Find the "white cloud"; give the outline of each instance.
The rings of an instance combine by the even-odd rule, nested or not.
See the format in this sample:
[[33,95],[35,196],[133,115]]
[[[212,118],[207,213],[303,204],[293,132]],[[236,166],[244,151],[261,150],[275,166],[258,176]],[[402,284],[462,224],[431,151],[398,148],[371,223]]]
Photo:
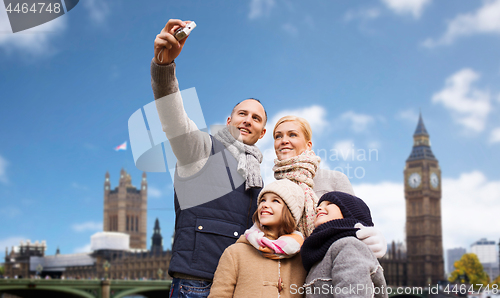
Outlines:
[[341,121],[342,120],[347,121],[351,123],[351,129],[356,132],[362,132],[367,130],[369,124],[373,123],[376,120],[371,116],[363,114],[358,114],[352,111],[349,111],[344,113],[340,116]]
[[308,16],[305,16],[304,21],[303,21],[305,25],[309,27],[310,29],[314,29],[316,27],[316,23],[313,18],[313,17],[310,16],[310,15],[306,15]]
[[[441,203],[442,217],[443,241],[444,249],[456,247],[469,247],[471,243],[481,238],[486,238],[493,240],[498,239],[498,228],[500,224],[500,185],[500,181],[489,181],[483,173],[478,171],[463,173],[457,178],[444,178],[442,182],[442,199]],[[374,223],[389,242],[393,240],[405,240],[405,221],[406,217],[405,208],[404,187],[402,183],[386,182],[376,184],[361,184],[353,185],[355,193],[367,203],[371,210]]]
[[500,192],[500,181],[488,181],[487,177],[480,171],[474,171],[469,173],[463,173],[457,178],[443,178],[443,185],[442,215],[443,221],[443,240],[447,247],[469,247],[473,242],[483,238],[494,240],[498,239],[498,228],[500,225]]
[[22,212],[19,208],[15,207],[5,207],[1,209],[0,210],[0,219],[1,217],[8,218],[13,218],[18,216],[22,214]]
[[89,221],[84,223],[74,224],[72,225],[72,229],[77,232],[94,231],[101,231],[103,228],[103,223],[101,222],[97,222]]
[[298,35],[298,28],[295,26],[289,23],[286,23],[282,25],[282,29],[290,35],[294,37]]
[[490,135],[490,143],[499,143],[500,141],[500,127],[493,129]]
[[256,19],[265,16],[269,16],[270,12],[275,5],[275,1],[273,0],[251,0],[250,3],[250,9],[248,17],[250,19]]
[[409,110],[399,111],[396,115],[396,119],[405,120],[406,120],[412,123],[417,124],[419,115],[418,114],[417,112],[412,109],[407,109]]
[[432,103],[441,103],[451,112],[456,122],[468,129],[473,131],[480,132],[484,130],[485,124],[487,117],[491,110],[490,99],[490,95],[488,91],[484,91],[473,87],[472,84],[479,79],[480,75],[471,69],[466,68],[459,71],[446,79],[445,86],[442,90],[432,96]]
[[91,18],[95,23],[99,24],[104,23],[106,18],[109,14],[110,10],[107,3],[105,1],[89,0],[85,0],[87,1],[83,1],[83,3],[84,7],[88,10]]
[[91,248],[91,244],[89,243],[83,246],[79,247],[78,247],[74,249],[73,253],[87,253],[92,251]]
[[52,41],[54,37],[66,30],[66,17],[65,15],[43,24],[17,33],[12,33],[6,10],[0,10],[0,47],[4,49],[8,54],[20,52],[20,54],[28,54],[31,56],[45,56],[53,54],[55,51]]
[[75,182],[74,182],[70,185],[74,188],[80,190],[88,190],[88,187],[81,185]]
[[350,10],[345,13],[343,19],[347,22],[358,19],[361,20],[373,20],[378,18],[381,14],[378,8],[365,8],[364,9],[354,10]]
[[405,208],[404,189],[403,184],[385,181],[377,184],[370,184],[366,183],[353,185],[353,188],[356,195],[365,201],[370,208],[374,224],[382,232],[388,243],[395,239],[396,242],[405,240]]
[[425,6],[429,4],[432,0],[382,0],[383,3],[390,9],[397,14],[402,15],[412,14],[415,19],[417,19],[420,17]]
[[11,237],[3,239],[0,240],[0,249],[5,250],[6,246],[9,250],[10,251],[13,246],[19,246],[19,245],[21,241],[24,241],[28,238],[21,236],[13,236],[15,237]]
[[341,160],[345,161],[350,159],[354,157],[356,148],[355,150],[354,142],[351,140],[343,140],[335,143],[330,153],[331,154],[330,158],[334,158],[337,160]]
[[156,198],[160,198],[163,195],[161,190],[157,188],[152,186],[148,186],[148,197]]
[[6,160],[1,156],[0,157],[0,182],[7,184],[9,183],[9,179],[8,179],[6,170],[8,165],[9,165],[8,161]]
[[448,45],[453,43],[458,38],[462,36],[467,36],[477,34],[500,34],[500,0],[489,0],[483,2],[484,4],[476,11],[471,13],[458,15],[452,20],[448,22],[446,32],[439,38],[434,41],[431,37],[422,43],[426,47],[433,47],[441,45]]

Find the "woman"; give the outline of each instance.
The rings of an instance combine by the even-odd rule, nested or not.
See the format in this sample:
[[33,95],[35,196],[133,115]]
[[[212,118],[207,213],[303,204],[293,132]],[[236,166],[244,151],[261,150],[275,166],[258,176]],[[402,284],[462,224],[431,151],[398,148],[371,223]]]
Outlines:
[[[314,229],[314,221],[316,214],[316,207],[320,197],[324,194],[333,191],[338,191],[354,195],[352,186],[347,176],[341,172],[323,169],[319,169],[320,158],[316,156],[312,150],[312,131],[308,121],[300,117],[294,116],[286,116],[279,119],[276,124],[273,131],[274,147],[277,158],[275,162],[274,170],[276,179],[288,179],[299,184],[304,191],[305,195],[305,209],[302,217],[299,223],[299,230],[307,237],[311,234]],[[357,237],[368,245],[376,257],[382,257],[387,249],[384,237],[373,227],[363,228],[358,232]]]

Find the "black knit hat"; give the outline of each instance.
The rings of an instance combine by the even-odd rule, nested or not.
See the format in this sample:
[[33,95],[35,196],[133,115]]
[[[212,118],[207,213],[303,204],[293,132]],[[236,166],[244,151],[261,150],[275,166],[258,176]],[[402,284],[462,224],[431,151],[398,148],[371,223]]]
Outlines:
[[324,194],[318,202],[318,206],[324,201],[328,201],[338,206],[342,213],[344,218],[351,218],[359,221],[365,226],[373,226],[373,224],[369,207],[359,198],[349,194],[341,192],[335,191]]

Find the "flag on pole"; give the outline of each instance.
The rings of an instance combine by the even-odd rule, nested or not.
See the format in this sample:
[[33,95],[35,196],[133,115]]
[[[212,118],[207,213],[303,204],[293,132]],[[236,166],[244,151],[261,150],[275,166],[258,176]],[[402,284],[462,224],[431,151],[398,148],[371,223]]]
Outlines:
[[124,142],[124,143],[116,147],[115,146],[115,151],[126,150],[127,148],[127,141]]

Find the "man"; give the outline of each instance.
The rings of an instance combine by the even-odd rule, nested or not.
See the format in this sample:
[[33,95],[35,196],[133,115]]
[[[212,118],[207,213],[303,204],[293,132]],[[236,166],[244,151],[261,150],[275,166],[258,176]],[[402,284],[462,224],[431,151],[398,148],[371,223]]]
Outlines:
[[[175,74],[175,64],[173,60],[180,54],[187,38],[177,41],[173,35],[175,30],[187,24],[179,20],[170,20],[156,38],[154,46],[155,54],[151,67],[152,85],[162,126],[178,160],[174,180],[175,196],[174,200],[176,213],[175,234],[169,273],[173,278],[171,297],[177,297],[180,292],[188,292],[197,297],[204,297],[208,296],[212,278],[222,252],[252,225],[252,216],[257,206],[256,198],[263,184],[260,174],[260,164],[263,155],[254,144],[265,135],[267,116],[263,106],[256,99],[247,99],[236,105],[227,120],[227,127],[213,136],[200,131],[185,113]],[[203,197],[218,195],[214,200],[203,202]],[[190,201],[190,208],[181,208],[186,201]]]
[[[260,169],[262,154],[254,144],[265,135],[267,117],[265,109],[257,99],[248,99],[236,104],[226,122],[226,127],[212,136],[199,130],[186,114],[175,75],[175,66],[174,59],[180,54],[187,38],[177,41],[173,35],[176,29],[186,26],[187,22],[171,19],[157,36],[154,43],[154,56],[151,66],[151,80],[157,108],[163,129],[178,160],[174,180],[174,200],[176,216],[175,233],[169,272],[173,279],[170,296],[188,295],[182,297],[208,297],[212,279],[222,252],[252,225],[252,216],[257,207],[257,197],[263,185]],[[364,240],[374,252],[374,246],[384,250],[383,239],[374,228],[365,228],[364,233],[368,238]]]

